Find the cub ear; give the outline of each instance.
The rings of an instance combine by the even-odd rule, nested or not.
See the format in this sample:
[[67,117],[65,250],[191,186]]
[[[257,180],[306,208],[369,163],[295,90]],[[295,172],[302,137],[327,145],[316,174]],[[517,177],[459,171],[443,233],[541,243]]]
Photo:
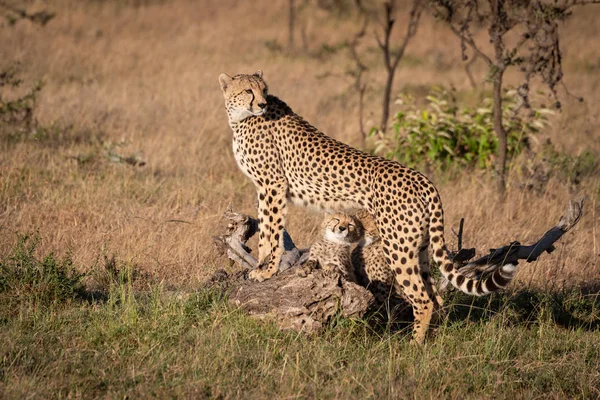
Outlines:
[[253,75],[258,77],[261,78],[263,77],[263,73],[262,70],[258,70],[258,71],[253,74]]
[[232,78],[226,74],[224,73],[219,76],[219,82],[222,90],[225,91],[228,86],[232,80]]

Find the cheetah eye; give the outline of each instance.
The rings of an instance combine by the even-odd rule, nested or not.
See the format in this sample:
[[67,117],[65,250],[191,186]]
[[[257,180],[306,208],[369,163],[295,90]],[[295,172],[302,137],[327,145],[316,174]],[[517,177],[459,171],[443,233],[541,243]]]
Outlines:
[[251,89],[247,89],[244,91],[248,94],[252,94],[253,93]]

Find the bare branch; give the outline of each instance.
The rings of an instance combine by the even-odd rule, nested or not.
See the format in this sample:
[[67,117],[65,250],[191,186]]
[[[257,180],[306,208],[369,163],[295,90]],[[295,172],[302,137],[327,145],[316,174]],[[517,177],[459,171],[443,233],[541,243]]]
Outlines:
[[459,226],[458,239],[458,250],[459,252],[462,248],[463,233],[464,223],[464,218],[461,218]]
[[8,3],[3,0],[0,0],[0,7],[4,8],[15,15],[17,17],[14,19],[26,19],[34,23],[44,26],[52,19],[54,18],[56,14],[45,10],[29,14],[25,9],[18,8]]
[[477,84],[473,75],[471,68],[475,62],[476,62],[479,57],[478,53],[474,53],[474,55],[465,65],[465,71],[472,87],[472,88],[476,88]]
[[394,16],[395,6],[395,1],[386,1],[384,4],[384,12],[385,20],[383,24],[383,40],[375,33],[375,37],[383,55],[384,63],[387,73],[386,85],[384,91],[380,129],[385,132],[386,130],[389,117],[389,108],[394,77],[396,69],[405,52],[407,45],[417,32],[418,25],[424,4],[424,0],[413,0],[407,30],[405,36],[401,45],[394,55],[390,45],[390,38],[395,22]]
[[511,264],[516,265],[520,259],[528,262],[532,262],[536,260],[545,252],[550,253],[555,250],[554,243],[577,224],[583,215],[583,210],[584,198],[569,201],[566,212],[555,226],[549,230],[537,241],[530,245],[522,245],[518,242],[513,242],[510,244],[497,249],[492,249],[489,254],[467,264],[460,268],[461,272],[470,275],[478,275],[489,270],[481,270],[481,266],[489,265],[493,268],[504,265]]
[[469,35],[462,33],[453,26],[449,25],[450,30],[457,36],[465,43],[469,45],[470,48],[490,66],[495,65],[491,58],[482,51],[479,48],[472,37]]
[[362,143],[362,147],[365,148],[367,135],[364,125],[364,96],[367,86],[366,84],[361,81],[364,73],[367,69],[366,65],[363,63],[358,53],[357,47],[360,41],[365,35],[369,20],[368,16],[364,13],[364,19],[360,29],[348,44],[348,48],[352,58],[356,66],[356,70],[354,73],[354,87],[358,94],[358,101],[359,111],[358,115],[359,121],[359,128],[361,135]]
[[395,69],[403,56],[406,48],[409,42],[415,35],[417,31],[418,24],[422,13],[422,5],[421,1],[415,0],[412,7],[406,33],[402,43],[393,61],[392,68]]

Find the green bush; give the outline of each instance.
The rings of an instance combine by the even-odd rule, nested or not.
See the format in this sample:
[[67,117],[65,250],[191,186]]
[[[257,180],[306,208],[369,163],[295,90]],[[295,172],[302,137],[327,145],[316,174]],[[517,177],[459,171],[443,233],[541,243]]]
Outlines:
[[[397,103],[401,105],[401,110],[395,116],[393,121],[394,133],[391,137],[372,132],[376,137],[376,152],[412,167],[419,166],[427,166],[443,170],[452,165],[469,166],[485,169],[492,167],[498,146],[498,141],[493,128],[492,97],[486,97],[479,108],[459,107],[452,92],[441,88],[433,88],[427,98],[427,105],[422,109],[415,106],[410,96],[401,96]],[[518,106],[514,92],[507,92],[503,101],[504,127],[507,133],[509,159],[517,155],[526,148],[531,137],[548,124],[547,115],[554,112],[544,108],[532,110],[530,117],[526,118],[515,112]]]
[[579,184],[583,177],[590,176],[598,173],[600,165],[597,154],[589,150],[585,150],[578,155],[570,155],[559,152],[551,143],[547,143],[542,149],[542,155],[544,160],[561,179],[574,184]]
[[59,260],[51,253],[41,259],[36,258],[35,252],[40,240],[38,236],[26,235],[19,235],[18,241],[11,254],[0,260],[0,302],[4,305],[30,303],[45,306],[69,301],[81,295],[83,291],[82,279],[83,275],[76,270],[69,255]]
[[18,76],[22,73],[20,64],[13,64],[7,67],[0,68],[0,138],[9,142],[16,141],[20,138],[35,136],[35,128],[37,124],[34,114],[38,96],[43,86],[42,81],[37,81],[32,85],[27,92],[16,98],[8,99],[4,97],[4,88],[9,88],[13,90],[20,88],[23,82]]

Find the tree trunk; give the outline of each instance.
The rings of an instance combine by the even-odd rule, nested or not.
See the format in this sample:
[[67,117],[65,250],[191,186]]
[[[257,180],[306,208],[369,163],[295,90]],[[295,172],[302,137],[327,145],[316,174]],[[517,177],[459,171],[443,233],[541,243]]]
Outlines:
[[385,133],[387,129],[387,125],[389,117],[390,101],[395,71],[392,69],[388,69],[387,73],[387,77],[386,84],[384,92],[382,108],[381,131]]
[[493,85],[493,104],[494,130],[498,139],[498,151],[496,165],[496,170],[498,175],[497,180],[497,188],[499,195],[503,197],[506,187],[506,174],[507,152],[507,139],[506,132],[503,126],[502,105],[502,88],[503,70],[498,70],[494,78]]
[[492,14],[492,19],[489,31],[490,38],[494,47],[495,59],[493,82],[493,103],[494,129],[498,139],[498,148],[496,166],[496,170],[498,175],[497,182],[497,188],[500,199],[504,198],[506,186],[507,139],[503,125],[502,106],[502,91],[503,75],[506,67],[505,61],[503,37],[506,33],[505,23],[506,15],[504,9],[504,0],[491,0],[490,3]]
[[359,84],[359,113],[358,111],[359,117],[359,128],[361,133],[361,137],[362,149],[366,151],[367,139],[367,133],[364,126],[364,94],[366,90],[366,85],[362,84]]
[[289,10],[288,33],[288,44],[289,50],[293,51],[294,49],[294,38],[295,16],[295,1],[293,0],[289,0]]

